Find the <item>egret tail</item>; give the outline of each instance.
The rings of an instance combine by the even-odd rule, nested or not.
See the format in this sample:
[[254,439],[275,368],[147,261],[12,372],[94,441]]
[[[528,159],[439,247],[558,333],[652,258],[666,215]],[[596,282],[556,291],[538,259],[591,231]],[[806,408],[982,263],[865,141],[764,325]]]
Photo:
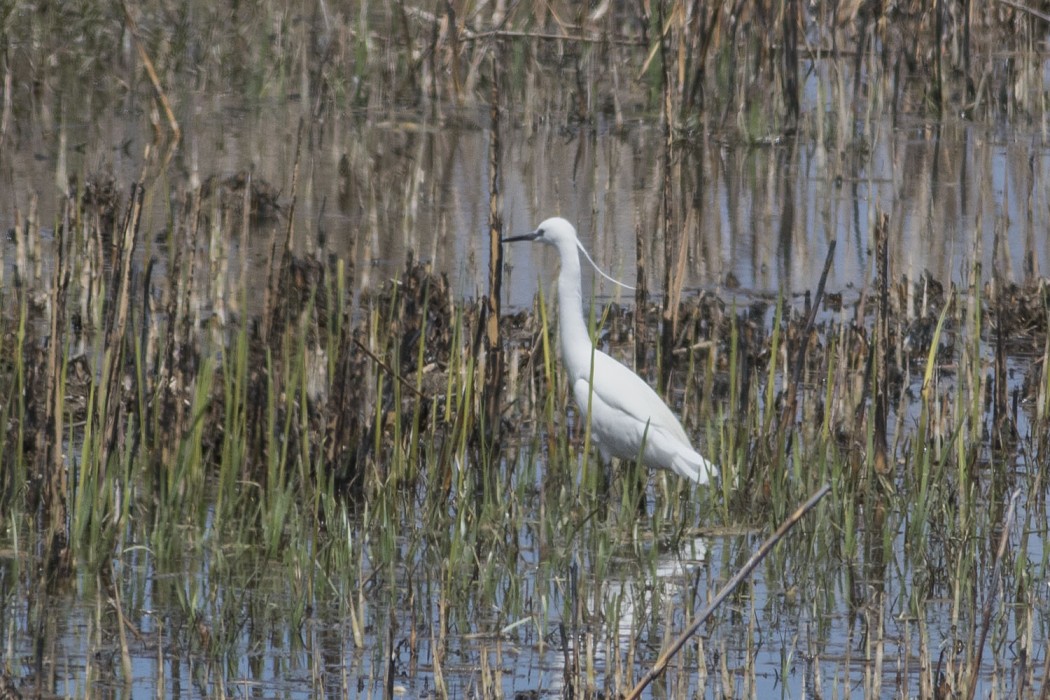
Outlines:
[[694,450],[683,447],[673,457],[671,461],[671,467],[674,472],[699,484],[708,484],[717,474],[717,467],[711,462]]

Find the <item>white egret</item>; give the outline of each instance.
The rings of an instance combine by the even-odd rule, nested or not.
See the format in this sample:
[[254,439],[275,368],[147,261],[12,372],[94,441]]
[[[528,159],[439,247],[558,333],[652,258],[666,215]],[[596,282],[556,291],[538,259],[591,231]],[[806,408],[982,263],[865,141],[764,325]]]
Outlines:
[[564,219],[555,217],[545,220],[532,233],[501,239],[505,243],[520,241],[538,241],[553,245],[559,252],[561,265],[558,281],[559,323],[562,359],[577,403],[584,414],[590,405],[591,434],[603,457],[635,460],[639,458],[647,467],[667,469],[700,484],[706,483],[718,473],[715,465],[695,451],[682,425],[666,404],[648,384],[626,366],[594,347],[582,312],[581,269],[578,251],[582,251],[598,272],[605,276],[592,261],[579,241],[574,226]]

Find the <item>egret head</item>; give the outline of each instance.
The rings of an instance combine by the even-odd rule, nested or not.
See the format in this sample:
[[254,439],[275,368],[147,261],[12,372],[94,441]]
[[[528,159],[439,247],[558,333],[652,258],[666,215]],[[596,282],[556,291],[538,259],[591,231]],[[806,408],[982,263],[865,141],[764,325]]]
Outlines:
[[544,242],[559,247],[567,243],[571,249],[578,245],[576,231],[572,224],[560,217],[554,217],[545,220],[533,231],[527,234],[503,238],[504,243],[519,241],[535,241]]
[[[576,230],[571,223],[560,217],[553,217],[545,220],[533,231],[527,234],[503,238],[501,242],[506,243],[520,241],[539,241],[555,246],[559,251],[564,265],[565,261],[570,259],[576,261],[574,253],[577,248],[599,274],[606,279],[626,289],[634,291],[634,287],[623,283],[609,276],[598,267],[577,237]],[[579,274],[578,268],[574,265],[577,277]]]

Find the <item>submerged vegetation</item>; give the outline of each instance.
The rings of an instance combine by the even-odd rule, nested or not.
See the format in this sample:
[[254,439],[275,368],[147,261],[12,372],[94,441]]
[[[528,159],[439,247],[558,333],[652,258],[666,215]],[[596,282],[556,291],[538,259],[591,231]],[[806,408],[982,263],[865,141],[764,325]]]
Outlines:
[[[958,115],[985,125],[1046,125],[1046,16],[1016,3],[716,3],[657,0],[645,3],[488,2],[311,4],[305,9],[258,3],[9,3],[0,8],[0,176],[12,191],[0,205],[5,234],[0,310],[0,694],[87,696],[162,686],[167,694],[325,696],[410,692],[443,696],[624,695],[748,557],[755,543],[825,483],[832,492],[666,668],[660,694],[691,695],[1037,696],[1050,688],[1047,478],[1050,444],[1050,287],[1042,273],[1045,140],[1033,137],[1026,191],[1002,194],[1004,213],[957,235],[965,244],[958,276],[908,275],[890,251],[908,213],[846,186],[864,207],[863,280],[820,281],[804,294],[686,283],[710,247],[701,240],[706,164],[718,148],[783,149],[790,166],[803,142],[862,164],[890,122],[939,133]],[[603,466],[589,451],[556,355],[554,316],[542,286],[532,307],[502,310],[505,161],[541,132],[580,142],[651,128],[656,188],[637,213],[633,304],[600,301],[586,311],[603,346],[657,386],[724,475],[710,490],[629,465]],[[295,105],[295,126],[272,183],[255,169],[252,154],[201,155],[226,142],[192,123],[212,94],[243,95],[232,115],[259,127],[275,103]],[[443,228],[422,238],[422,206],[461,207],[433,133],[484,130],[489,150],[473,164],[489,236]],[[426,248],[484,259],[490,273],[465,294]],[[337,203],[313,195],[311,169],[337,152]],[[388,278],[371,269],[395,234],[411,249]],[[340,249],[323,223],[326,206],[338,206],[352,242]],[[828,216],[828,267],[835,266],[835,216]],[[779,220],[788,250],[795,220],[786,208]],[[1028,217],[1019,247],[1008,220]],[[336,125],[374,135],[349,139]]]

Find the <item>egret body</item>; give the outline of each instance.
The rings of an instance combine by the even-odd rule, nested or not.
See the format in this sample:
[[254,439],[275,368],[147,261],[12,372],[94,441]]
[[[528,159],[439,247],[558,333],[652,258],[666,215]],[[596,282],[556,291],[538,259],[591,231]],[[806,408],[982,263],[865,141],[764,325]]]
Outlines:
[[592,437],[604,458],[639,459],[648,467],[667,469],[701,484],[707,483],[717,472],[715,465],[694,450],[682,425],[666,404],[646,382],[626,366],[594,347],[582,311],[581,272],[579,252],[584,250],[571,223],[561,218],[549,218],[530,234],[506,238],[502,242],[539,241],[553,246],[558,250],[561,266],[558,278],[559,330],[562,359],[576,402],[585,415],[589,405]]

